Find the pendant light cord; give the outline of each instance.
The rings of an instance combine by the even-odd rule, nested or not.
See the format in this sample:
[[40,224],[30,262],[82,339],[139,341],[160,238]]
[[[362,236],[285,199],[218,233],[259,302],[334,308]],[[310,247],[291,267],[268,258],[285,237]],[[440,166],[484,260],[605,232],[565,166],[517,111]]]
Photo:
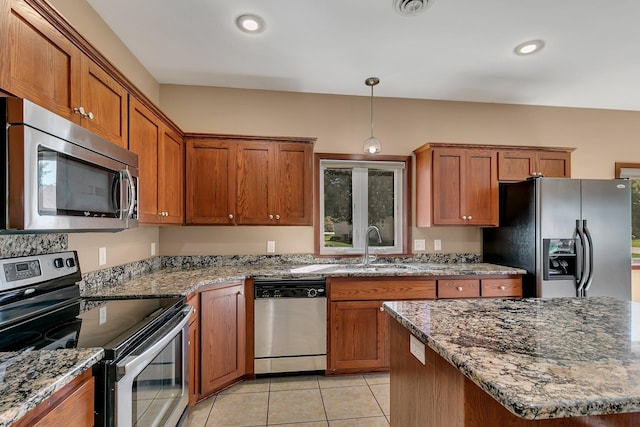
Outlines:
[[371,125],[371,137],[373,137],[374,131],[373,133],[374,128],[373,115],[373,89],[374,85],[371,85],[371,94],[370,107]]

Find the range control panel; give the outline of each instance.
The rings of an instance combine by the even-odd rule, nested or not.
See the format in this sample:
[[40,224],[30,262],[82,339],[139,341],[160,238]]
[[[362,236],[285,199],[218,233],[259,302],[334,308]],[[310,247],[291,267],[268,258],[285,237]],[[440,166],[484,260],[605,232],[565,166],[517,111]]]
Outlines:
[[0,290],[6,290],[38,283],[73,275],[80,275],[77,259],[77,255],[75,251],[30,256],[15,258],[1,259],[0,262],[3,274],[0,275]]

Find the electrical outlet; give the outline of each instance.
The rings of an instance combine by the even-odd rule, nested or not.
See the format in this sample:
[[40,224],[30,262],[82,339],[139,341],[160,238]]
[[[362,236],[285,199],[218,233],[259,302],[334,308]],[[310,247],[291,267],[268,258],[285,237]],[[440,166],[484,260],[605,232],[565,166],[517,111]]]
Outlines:
[[106,247],[100,247],[99,250],[99,265],[101,266],[106,264],[107,263],[106,254]]
[[156,244],[157,243],[153,242],[151,244],[151,256],[155,256],[156,254]]
[[439,251],[442,250],[441,240],[439,239],[435,239],[434,242],[434,249],[435,251]]
[[418,239],[414,240],[414,250],[417,251],[424,251],[426,248],[426,244],[424,239]]
[[270,253],[275,253],[275,241],[267,241],[267,252]]

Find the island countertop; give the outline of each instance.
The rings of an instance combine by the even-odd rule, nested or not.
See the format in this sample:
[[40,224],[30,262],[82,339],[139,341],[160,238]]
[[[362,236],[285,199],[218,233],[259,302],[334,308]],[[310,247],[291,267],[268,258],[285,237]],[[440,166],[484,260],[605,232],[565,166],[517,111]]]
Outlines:
[[491,299],[389,302],[384,303],[385,310],[416,337],[455,367],[470,380],[518,417],[531,420],[635,412],[640,412],[640,303],[624,302],[611,298],[599,297],[586,299],[564,298],[508,300]]

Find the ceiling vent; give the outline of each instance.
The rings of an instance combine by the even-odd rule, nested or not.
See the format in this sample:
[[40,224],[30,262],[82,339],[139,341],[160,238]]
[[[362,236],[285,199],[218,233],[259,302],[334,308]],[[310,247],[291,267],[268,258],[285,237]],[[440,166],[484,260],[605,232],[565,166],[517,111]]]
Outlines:
[[429,7],[433,2],[433,0],[393,0],[393,7],[396,12],[402,16],[408,17],[415,16],[421,13]]

